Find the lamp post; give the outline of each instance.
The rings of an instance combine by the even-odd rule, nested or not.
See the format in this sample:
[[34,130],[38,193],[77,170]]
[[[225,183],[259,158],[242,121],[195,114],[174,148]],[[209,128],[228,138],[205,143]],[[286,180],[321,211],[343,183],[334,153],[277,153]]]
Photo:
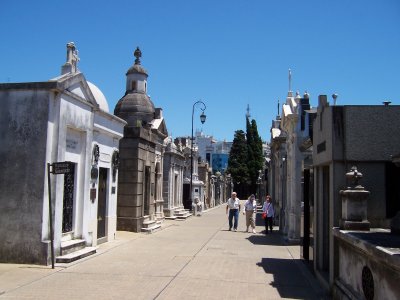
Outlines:
[[221,172],[217,171],[215,174],[217,179],[216,194],[217,194],[218,204],[219,206],[221,203],[221,198],[220,200],[221,195],[221,191],[220,182]]
[[261,190],[261,185],[262,181],[261,172],[263,171],[259,170],[259,175],[256,182],[257,188],[257,192],[258,194],[256,198],[257,198],[260,203],[262,203]]
[[203,125],[206,120],[206,116],[204,113],[204,109],[205,111],[206,107],[205,103],[199,100],[200,101],[195,102],[192,107],[191,132],[191,159],[190,178],[190,204],[192,208],[193,206],[193,192],[192,188],[193,180],[193,145],[194,141],[193,132],[194,114],[194,110],[196,105],[201,105],[203,106],[199,108],[203,111],[202,112],[200,116],[200,120]]
[[233,190],[233,183],[231,175],[228,173],[226,176],[227,191],[226,196],[223,200],[224,201],[230,196]]

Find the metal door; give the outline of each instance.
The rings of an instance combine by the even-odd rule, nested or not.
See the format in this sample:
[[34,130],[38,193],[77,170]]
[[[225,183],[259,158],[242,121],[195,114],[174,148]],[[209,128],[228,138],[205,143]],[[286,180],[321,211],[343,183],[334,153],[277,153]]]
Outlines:
[[98,199],[97,227],[97,237],[98,239],[106,236],[106,214],[107,192],[107,169],[105,168],[100,168],[99,173]]
[[63,205],[63,209],[62,230],[63,233],[71,232],[73,225],[73,210],[74,206],[75,174],[75,164],[71,164],[70,168],[70,172],[64,174],[64,184]]

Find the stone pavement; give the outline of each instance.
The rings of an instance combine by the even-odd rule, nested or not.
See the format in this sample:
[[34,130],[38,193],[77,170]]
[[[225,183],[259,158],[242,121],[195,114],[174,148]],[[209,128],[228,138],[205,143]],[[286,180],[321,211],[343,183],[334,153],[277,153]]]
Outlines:
[[[276,232],[267,236],[263,234],[245,233],[245,217],[240,213],[238,232],[228,231],[228,223],[224,205],[207,211],[200,217],[192,217],[184,221],[165,221],[162,230],[149,235],[140,233],[118,232],[117,239],[101,245],[96,254],[67,265],[57,264],[55,270],[45,266],[28,265],[0,264],[0,299],[188,299],[326,299],[322,290],[303,263],[299,260],[300,250],[299,245],[286,245],[280,235]],[[263,226],[257,226],[257,231],[263,231]]]

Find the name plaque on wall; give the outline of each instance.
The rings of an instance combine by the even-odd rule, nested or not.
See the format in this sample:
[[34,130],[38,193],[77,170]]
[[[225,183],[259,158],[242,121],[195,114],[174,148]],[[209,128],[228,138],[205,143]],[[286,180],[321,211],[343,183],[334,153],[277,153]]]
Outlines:
[[100,161],[107,162],[111,162],[111,155],[107,153],[102,153],[101,151],[100,156]]
[[90,191],[90,199],[93,201],[96,199],[97,189],[93,188],[91,188]]

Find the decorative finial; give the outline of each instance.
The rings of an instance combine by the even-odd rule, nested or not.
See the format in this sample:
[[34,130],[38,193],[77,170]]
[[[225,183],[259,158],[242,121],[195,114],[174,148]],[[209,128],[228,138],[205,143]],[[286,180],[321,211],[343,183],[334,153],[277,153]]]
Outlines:
[[139,47],[138,46],[134,52],[134,56],[136,57],[135,61],[135,65],[136,64],[140,65],[141,61],[140,63],[140,59],[142,55],[141,49],[140,51]]
[[292,80],[291,69],[289,69],[289,92],[291,92],[292,91],[291,86]]
[[334,101],[334,106],[336,106],[336,101],[338,96],[339,95],[335,93],[331,95],[333,96],[332,97]]
[[384,105],[385,106],[389,106],[391,103],[392,102],[387,100],[382,102]]
[[359,185],[358,181],[363,177],[362,173],[358,171],[356,166],[353,166],[347,174],[346,172],[346,178],[351,181],[352,181],[352,187],[349,187],[349,189],[359,189],[357,190],[365,189],[360,185]]

